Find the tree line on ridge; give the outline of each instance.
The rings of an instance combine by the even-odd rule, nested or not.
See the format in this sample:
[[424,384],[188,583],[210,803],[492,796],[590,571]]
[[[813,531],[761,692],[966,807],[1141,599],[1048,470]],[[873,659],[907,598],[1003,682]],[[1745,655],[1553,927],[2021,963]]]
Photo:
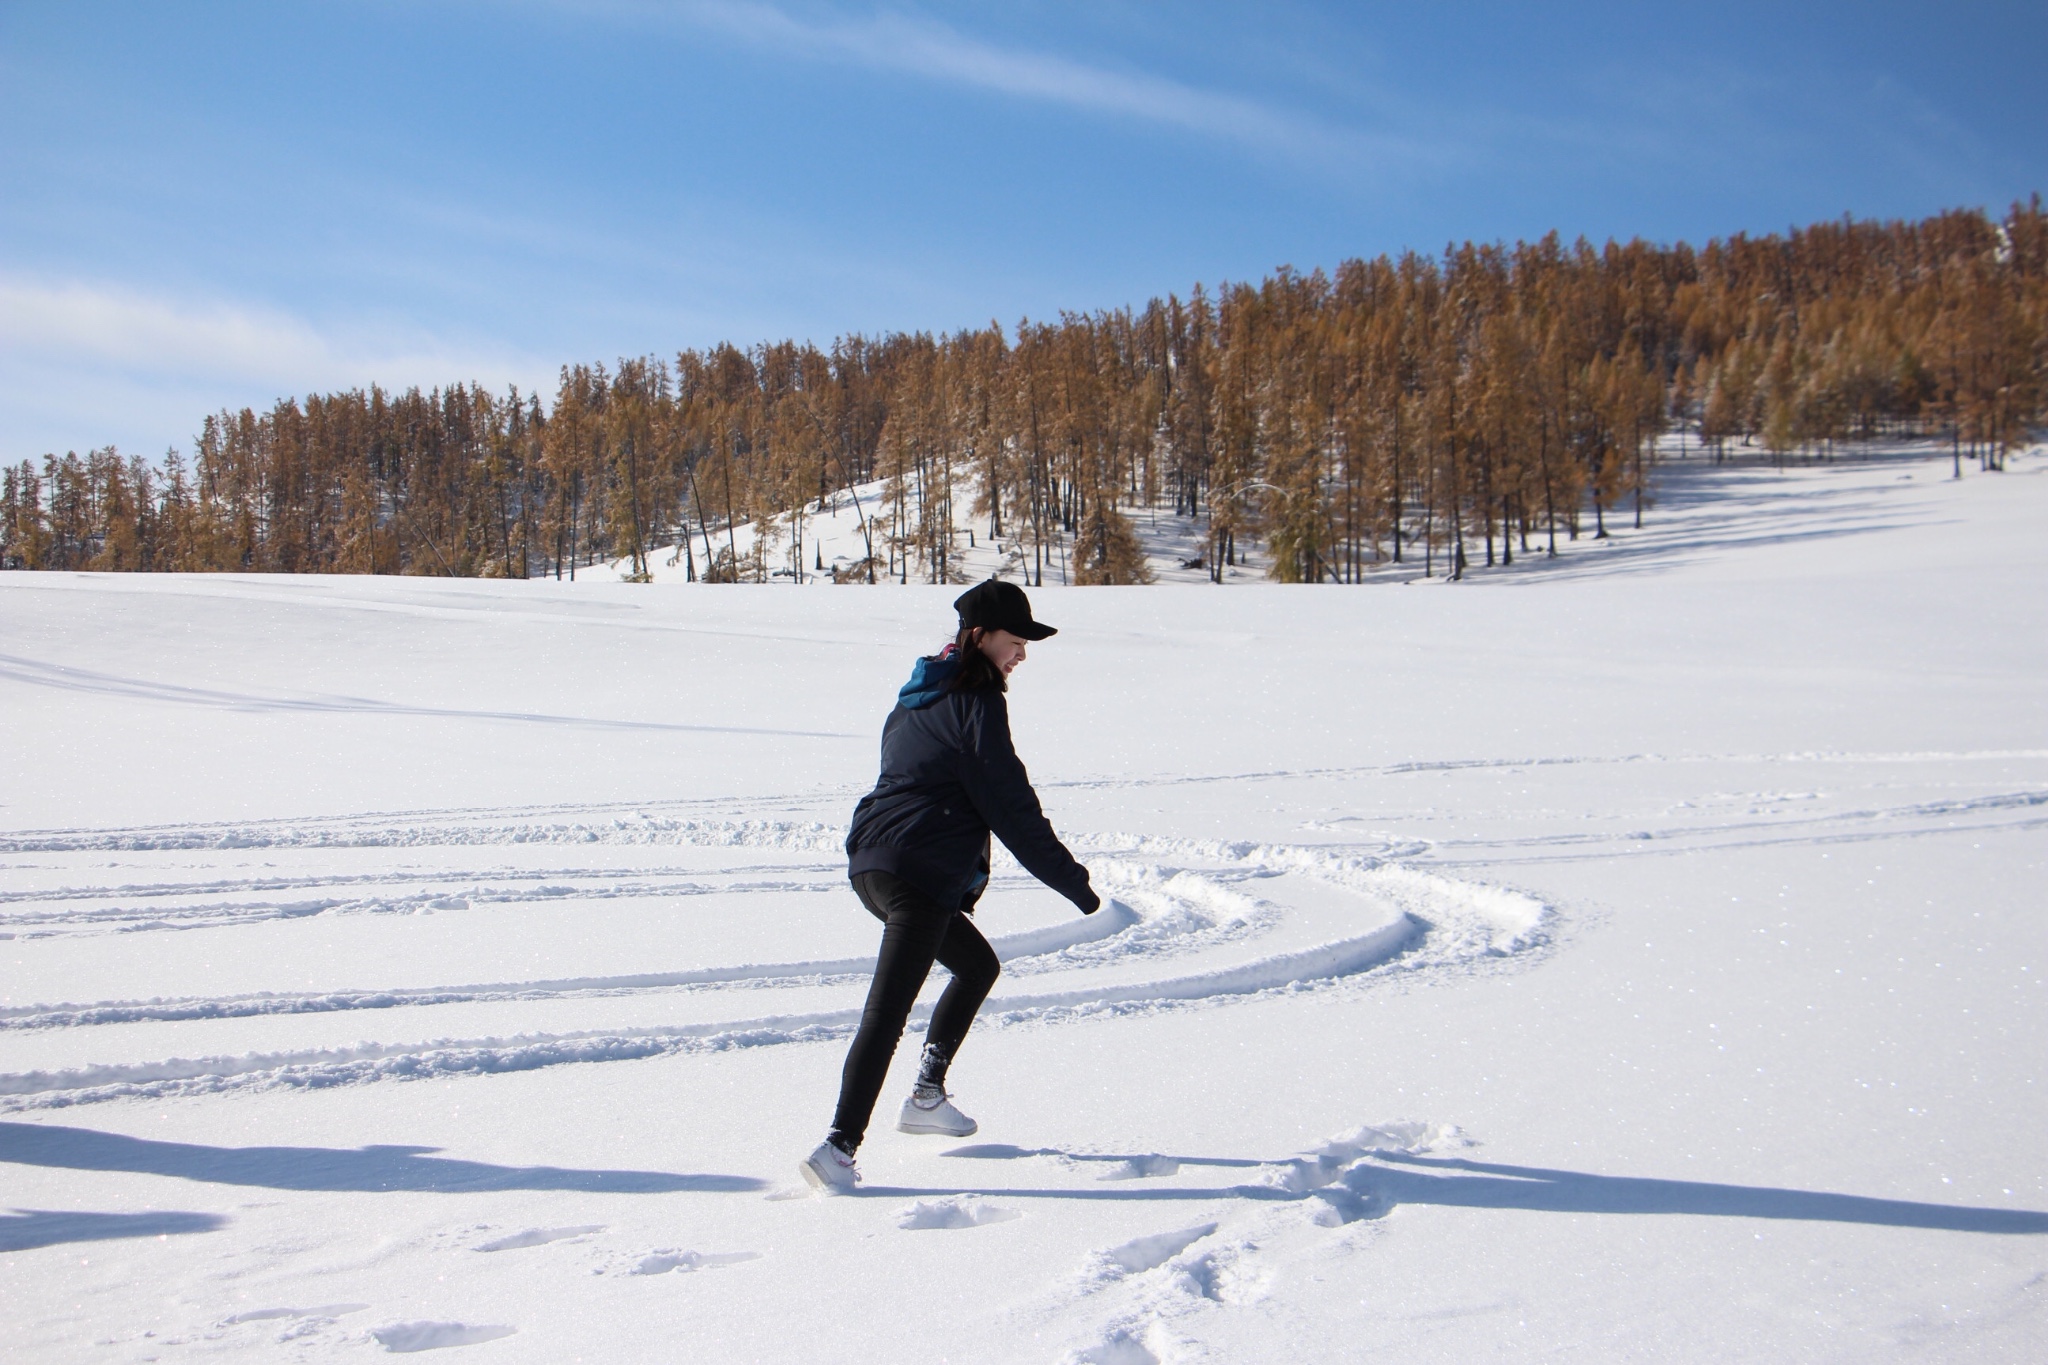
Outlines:
[[823,567],[805,534],[810,517],[852,498],[864,551],[842,580],[957,582],[962,520],[1005,542],[1027,582],[1136,583],[1149,578],[1132,512],[1169,510],[1206,536],[1197,562],[1218,580],[1256,543],[1280,581],[1356,583],[1390,563],[1458,576],[1644,515],[1660,435],[1676,425],[1710,458],[1828,458],[1849,442],[1941,435],[1954,456],[1993,470],[2041,423],[2048,398],[2048,220],[2038,195],[2000,218],[1954,210],[1917,222],[1838,222],[1700,246],[1542,241],[1358,260],[1104,312],[959,331],[842,338],[826,350],[794,340],[565,367],[552,399],[458,383],[427,391],[347,390],[205,417],[191,452],[151,462],[109,448],[0,468],[0,568],[558,576],[602,558],[645,577],[652,546],[677,544],[692,578],[739,582]]

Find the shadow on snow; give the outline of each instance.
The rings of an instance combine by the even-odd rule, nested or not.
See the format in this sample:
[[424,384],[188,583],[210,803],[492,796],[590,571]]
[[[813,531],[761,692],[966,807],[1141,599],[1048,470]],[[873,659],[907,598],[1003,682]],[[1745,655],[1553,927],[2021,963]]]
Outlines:
[[0,1252],[13,1252],[69,1243],[127,1238],[152,1237],[212,1231],[224,1226],[227,1220],[219,1215],[193,1212],[157,1211],[130,1213],[71,1212],[15,1209],[0,1215]]
[[[862,1188],[860,1195],[921,1196],[973,1193],[990,1197],[1130,1201],[1189,1201],[1227,1199],[1292,1202],[1318,1201],[1333,1206],[1345,1220],[1381,1216],[1400,1204],[1573,1213],[1678,1215],[1811,1221],[1999,1234],[2048,1234],[2048,1213],[1895,1200],[1829,1192],[1597,1174],[1380,1152],[1370,1164],[1355,1165],[1321,1187],[1300,1192],[1258,1185],[1199,1188],[1023,1189],[938,1190],[897,1187]],[[982,1160],[1055,1155],[1066,1160],[1114,1163],[1144,1158],[985,1144],[952,1150],[945,1155]],[[1295,1164],[1234,1158],[1167,1157],[1184,1166],[1252,1168]]]
[[[1259,1185],[1090,1188],[932,1188],[869,1186],[856,1197],[925,1197],[973,1193],[989,1197],[1122,1202],[1182,1202],[1227,1199],[1328,1203],[1347,1219],[1381,1216],[1402,1204],[1569,1213],[1679,1215],[1827,1222],[1997,1234],[2048,1234],[2048,1213],[1895,1200],[1829,1192],[1597,1174],[1439,1158],[1380,1153],[1306,1192]],[[305,1191],[458,1193],[504,1190],[546,1190],[594,1193],[748,1192],[768,1189],[768,1182],[748,1176],[504,1166],[429,1155],[438,1149],[412,1146],[231,1148],[159,1141],[56,1125],[0,1123],[0,1161],[67,1169],[146,1173],[213,1183]],[[206,1231],[223,1223],[213,1215],[177,1213],[106,1214],[23,1211],[0,1217],[0,1251],[72,1241]],[[1139,1157],[981,1144],[945,1153],[954,1158],[1007,1160],[1048,1155],[1078,1162],[1122,1163]],[[1167,1157],[1183,1166],[1244,1169],[1295,1164],[1239,1158]]]
[[395,1191],[459,1193],[504,1190],[537,1190],[597,1193],[748,1192],[767,1188],[766,1181],[746,1176],[619,1170],[584,1170],[547,1167],[510,1167],[429,1155],[439,1148],[377,1145],[353,1149],[306,1147],[222,1147],[159,1141],[87,1129],[38,1124],[0,1123],[0,1162],[78,1170],[119,1171],[169,1176],[211,1183],[304,1191],[373,1192]]

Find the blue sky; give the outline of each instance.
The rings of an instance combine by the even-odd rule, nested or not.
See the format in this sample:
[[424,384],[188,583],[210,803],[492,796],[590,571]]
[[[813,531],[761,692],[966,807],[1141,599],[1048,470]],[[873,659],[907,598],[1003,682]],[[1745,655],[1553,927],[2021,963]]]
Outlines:
[[0,461],[108,444],[151,456],[188,443],[204,413],[314,390],[466,380],[547,388],[561,363],[775,338],[959,327],[1122,305],[1191,286],[1462,240],[1584,235],[1697,240],[1839,217],[1918,217],[1948,206],[2002,207],[2048,184],[2048,4],[1651,4],[977,3],[868,5],[746,0],[138,5],[0,0]]

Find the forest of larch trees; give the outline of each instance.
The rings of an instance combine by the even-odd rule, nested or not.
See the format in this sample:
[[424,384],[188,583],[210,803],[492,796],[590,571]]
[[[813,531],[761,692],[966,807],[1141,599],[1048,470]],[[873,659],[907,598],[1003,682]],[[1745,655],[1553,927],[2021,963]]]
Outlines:
[[[1219,578],[1255,541],[1281,581],[1355,583],[1396,562],[1455,577],[1642,518],[1663,434],[1676,428],[1703,459],[1828,460],[1859,441],[1910,436],[1944,440],[1955,464],[1994,470],[2040,424],[2048,394],[2048,219],[2037,196],[2003,216],[1955,210],[1916,223],[1836,221],[1778,235],[1673,245],[1540,242],[1343,262],[1333,273],[1292,271],[1114,311],[960,331],[842,338],[827,350],[791,341],[565,367],[552,399],[458,383],[430,391],[349,390],[205,417],[190,452],[150,461],[108,448],[6,467],[0,489],[0,567],[36,569],[562,576],[601,558],[644,577],[650,547],[682,543],[695,578],[763,582],[779,567],[804,577],[804,518],[826,500],[860,488],[870,556],[835,575],[845,581],[957,581],[957,529],[968,519],[1022,550],[1025,577],[1102,584],[1146,581],[1133,510],[1176,514],[1208,538],[1201,564]],[[755,523],[746,554],[719,544],[726,527]]]

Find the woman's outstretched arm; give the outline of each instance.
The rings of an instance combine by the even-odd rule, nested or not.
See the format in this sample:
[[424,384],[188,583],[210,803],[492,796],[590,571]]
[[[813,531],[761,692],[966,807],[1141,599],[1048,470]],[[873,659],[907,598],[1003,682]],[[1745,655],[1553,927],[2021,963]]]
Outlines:
[[1000,692],[984,691],[974,695],[973,712],[964,725],[961,782],[987,826],[1031,874],[1090,914],[1101,902],[1090,886],[1089,874],[1056,835],[1044,814],[1025,768],[1015,752],[1009,728],[1006,703]]

